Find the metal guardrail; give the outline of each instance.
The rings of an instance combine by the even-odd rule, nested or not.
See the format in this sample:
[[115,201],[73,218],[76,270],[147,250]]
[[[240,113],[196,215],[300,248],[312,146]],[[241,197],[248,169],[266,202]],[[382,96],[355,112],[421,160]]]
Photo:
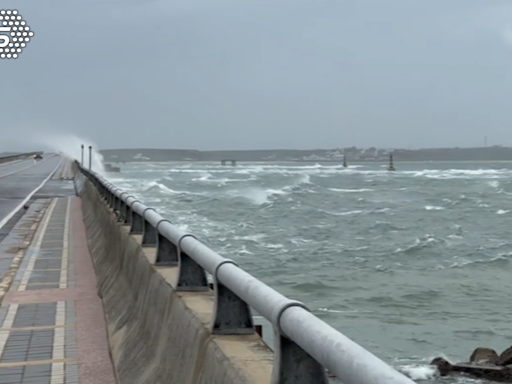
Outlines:
[[353,341],[312,314],[303,303],[289,299],[238,267],[234,261],[224,258],[200,242],[193,234],[184,232],[162,217],[152,208],[148,207],[128,193],[123,191],[94,172],[86,169],[76,162],[81,172],[91,181],[122,224],[130,226],[130,233],[142,235],[142,247],[156,247],[156,266],[178,266],[179,271],[175,289],[179,291],[209,291],[206,271],[213,276],[215,298],[210,333],[220,335],[234,335],[251,334],[255,332],[251,307],[272,323],[275,336],[275,356],[271,384],[329,384],[325,367],[346,384],[414,384],[413,381]]

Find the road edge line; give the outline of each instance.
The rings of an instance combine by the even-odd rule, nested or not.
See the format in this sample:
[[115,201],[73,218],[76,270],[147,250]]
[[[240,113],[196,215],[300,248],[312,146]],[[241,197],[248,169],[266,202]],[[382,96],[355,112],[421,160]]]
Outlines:
[[61,159],[53,171],[50,172],[49,176],[44,179],[42,183],[29,193],[27,197],[12,211],[2,220],[0,222],[0,229],[1,229],[8,223],[11,218],[15,216],[18,211],[31,199],[33,195],[34,195],[46,184],[59,168],[64,160],[64,158],[61,158]]

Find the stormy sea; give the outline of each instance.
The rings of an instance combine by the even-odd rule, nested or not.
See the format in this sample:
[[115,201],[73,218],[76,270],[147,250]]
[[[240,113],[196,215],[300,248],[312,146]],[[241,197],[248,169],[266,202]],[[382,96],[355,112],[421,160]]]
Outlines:
[[[284,163],[241,163],[234,167],[211,163],[139,163],[120,164],[123,172],[105,174],[110,181],[135,195],[180,227],[192,232],[202,241],[222,255],[237,261],[241,267],[285,295],[304,302],[319,317],[419,383],[476,383],[470,379],[438,378],[427,364],[434,356],[444,356],[454,362],[466,361],[475,347],[484,346],[501,351],[512,345],[512,329],[509,318],[512,305],[507,292],[512,292],[511,260],[512,256],[512,162],[397,163],[397,172],[388,172],[383,164],[357,164],[345,169],[339,165]],[[271,332],[263,319],[256,317],[256,323],[264,323],[264,338],[271,343]]]

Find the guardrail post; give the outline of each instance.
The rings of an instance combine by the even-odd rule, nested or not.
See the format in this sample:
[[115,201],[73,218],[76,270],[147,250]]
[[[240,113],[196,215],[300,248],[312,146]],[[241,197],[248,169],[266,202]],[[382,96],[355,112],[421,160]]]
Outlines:
[[185,234],[178,240],[177,244],[179,259],[179,265],[178,280],[176,286],[176,291],[208,291],[209,288],[205,270],[181,249],[181,242],[184,238],[189,237],[195,238],[195,236],[191,234]]
[[[134,209],[130,206],[131,212],[131,224],[130,233],[133,234],[143,234],[144,230],[144,226],[143,217],[136,213]],[[131,203],[132,207],[135,203],[141,203],[137,200]]]
[[108,207],[112,209],[113,205],[112,203],[113,201],[114,192],[112,191],[114,188],[114,186],[110,183],[109,182],[109,186],[106,191],[106,202],[108,206]]
[[119,222],[120,217],[119,204],[120,199],[119,198],[116,193],[115,195],[114,193],[113,204],[113,210]]
[[179,262],[178,255],[178,250],[176,246],[159,232],[158,228],[161,223],[166,222],[170,223],[169,220],[164,219],[157,223],[156,227],[157,237],[157,248],[155,266],[177,266]]
[[118,219],[119,222],[124,222],[125,220],[125,207],[126,205],[123,199],[123,195],[125,194],[129,194],[126,192],[122,192],[116,199],[115,209]]
[[150,210],[157,212],[152,208],[146,208],[143,212],[142,216],[143,220],[143,234],[141,246],[149,246],[153,247],[157,245],[157,233],[156,228],[153,227],[148,221],[145,217],[146,212]]
[[233,260],[225,260],[218,264],[213,274],[214,282],[214,288],[215,300],[210,329],[212,334],[227,335],[245,335],[255,333],[252,314],[250,308],[245,301],[240,298],[218,280],[218,274],[219,268],[226,264],[232,264],[238,266]]
[[296,301],[290,301],[279,310],[273,324],[274,332],[274,350],[275,356],[271,384],[329,384],[329,380],[325,368],[298,345],[284,335],[280,325],[281,316],[289,307],[300,307],[309,311],[304,304]]
[[108,192],[107,184],[108,182],[104,184],[98,181],[99,184],[98,187],[100,194],[104,201],[107,201],[107,190]]
[[115,192],[121,189],[115,188],[114,189],[110,191],[110,198],[109,205],[115,214],[116,201],[117,197]]
[[108,202],[108,191],[109,183],[107,182],[103,183],[105,184],[101,184],[100,192],[103,199],[107,204]]
[[112,184],[108,183],[104,189],[104,195],[103,195],[106,202],[109,207],[110,207],[110,198],[111,196],[110,187],[112,187]]
[[107,204],[110,209],[112,209],[113,205],[112,203],[114,195],[114,192],[111,190],[114,188],[112,184],[111,183],[108,189],[107,187],[106,202]]
[[125,204],[125,216],[124,223],[125,225],[129,225],[131,228],[132,220],[132,216],[133,214],[131,208],[128,204]]
[[106,200],[107,202],[107,195],[109,186],[111,185],[107,180],[103,179],[102,180],[98,179],[97,178],[98,187],[100,191],[101,195],[105,202]]
[[130,195],[126,197],[126,201],[123,201],[123,216],[124,218],[123,225],[130,225],[131,227],[132,217],[132,211],[128,199],[131,198],[134,200],[136,200],[134,196]]

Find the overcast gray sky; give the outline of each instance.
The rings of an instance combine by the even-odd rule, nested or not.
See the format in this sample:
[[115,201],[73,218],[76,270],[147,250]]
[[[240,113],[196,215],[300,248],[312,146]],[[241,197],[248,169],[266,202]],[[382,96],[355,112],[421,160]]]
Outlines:
[[36,138],[77,135],[97,143],[101,148],[128,147],[223,149],[278,148],[328,148],[351,145],[387,147],[482,146],[487,135],[490,144],[512,145],[512,3],[508,1],[476,0],[424,1],[402,0],[101,0],[76,1],[2,0],[2,9],[17,9],[36,35],[17,60],[0,60],[0,149],[21,149]]

